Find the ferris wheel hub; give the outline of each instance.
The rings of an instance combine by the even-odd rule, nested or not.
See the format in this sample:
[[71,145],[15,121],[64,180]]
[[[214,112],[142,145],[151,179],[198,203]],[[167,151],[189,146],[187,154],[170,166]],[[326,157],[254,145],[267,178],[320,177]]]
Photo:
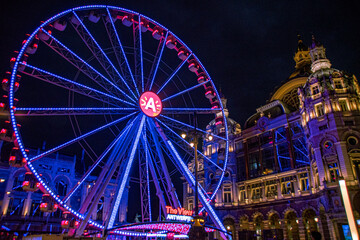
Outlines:
[[156,117],[161,113],[163,106],[162,107],[162,102],[158,95],[153,92],[149,91],[143,93],[142,94],[139,99],[139,105],[142,112],[147,116],[152,117]]

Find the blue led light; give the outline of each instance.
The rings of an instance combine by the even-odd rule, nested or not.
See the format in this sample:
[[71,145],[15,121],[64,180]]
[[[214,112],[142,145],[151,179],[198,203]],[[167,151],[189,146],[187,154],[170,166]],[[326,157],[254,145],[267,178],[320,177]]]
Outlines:
[[[191,144],[184,139],[178,134],[168,126],[160,120],[158,118],[157,121],[167,128],[170,131],[180,139],[188,145],[189,145]],[[197,150],[197,153],[204,157],[204,159],[205,159],[210,162],[216,167],[222,171],[223,171],[223,173],[225,168],[222,168],[209,158],[202,153],[201,151]]]
[[[53,36],[46,31],[42,31],[45,33],[51,38],[58,44],[62,46],[65,49],[79,60],[103,79],[124,95],[134,102],[134,99],[132,98],[128,95],[116,85],[102,74],[89,64],[75,53],[67,47],[61,42]],[[135,95],[134,96],[136,99]]]
[[162,100],[162,102],[168,101],[169,100],[175,97],[183,94],[190,91],[195,89],[199,87],[204,85],[210,81],[211,80],[208,80],[202,83],[200,83],[194,86],[182,91],[177,93]]
[[[199,196],[206,209],[210,214],[211,218],[213,218],[214,222],[221,230],[226,231],[225,227],[224,226],[211,206],[204,194],[199,187],[198,192]],[[178,153],[172,144],[173,143],[169,140],[167,140],[167,143],[180,164],[180,165],[185,173],[186,173],[192,184],[195,185],[195,181],[192,174],[191,173],[185,164],[182,160]]]
[[124,100],[109,94],[103,92],[92,88],[84,85],[65,78],[55,74],[49,72],[39,68],[33,66],[28,64],[22,64],[22,63],[20,64],[38,71],[52,76],[58,79],[68,82],[77,86],[103,95],[119,101],[130,105],[135,106],[135,104],[133,103],[128,102]]
[[126,116],[109,123],[91,131],[84,134],[58,146],[45,152],[34,157],[30,159],[31,162],[38,159],[42,158],[42,157],[57,151],[69,145],[74,143],[91,135],[99,131],[109,127],[126,119],[135,114],[136,113],[132,113]]
[[112,18],[108,8],[107,9],[108,16],[109,18],[114,32],[119,45],[125,61],[129,72],[135,88],[137,92],[138,96],[139,95],[133,74],[129,64],[124,50],[119,37],[116,29]]
[[[190,128],[191,129],[195,129],[193,128],[195,127],[190,125],[177,120],[166,116],[161,114],[160,116],[161,116],[167,119],[180,124]],[[197,128],[196,130],[208,135],[211,135],[212,136],[226,141],[226,139],[224,138],[209,132],[205,131],[201,129]]]
[[140,125],[133,144],[128,162],[122,179],[121,178],[121,183],[115,202],[114,207],[112,210],[108,226],[108,229],[113,227],[113,226],[117,213],[125,186],[128,179],[131,167],[134,159],[135,153],[136,150],[138,145],[141,133],[143,129],[144,124],[146,117],[144,114],[141,119]]
[[138,31],[139,37],[140,53],[140,64],[141,78],[142,92],[144,92],[144,80],[143,63],[143,57],[142,40],[141,23],[141,16],[139,13],[138,20]]
[[92,166],[82,178],[71,192],[64,200],[64,202],[67,202],[80,186],[87,178],[98,165],[102,160],[114,146],[115,144],[119,142],[119,140],[125,135],[123,134],[127,134],[129,130],[132,126],[136,118],[134,118],[130,123],[130,124],[125,127],[120,135],[116,138],[99,158]]
[[189,54],[189,56],[184,60],[180,63],[180,64],[174,71],[171,75],[161,87],[157,92],[158,95],[160,91],[161,92],[164,87],[168,84],[181,68],[187,61],[191,56],[191,54]]
[[[67,14],[71,13],[75,11],[79,11],[93,9],[106,8],[110,16],[109,9],[114,9],[129,13],[131,13],[135,15],[139,15],[140,19],[140,14],[129,10],[117,7],[111,7],[103,5],[93,5],[87,6],[74,8],[63,12],[58,14],[44,22],[40,27],[35,30],[33,34],[31,34],[27,41],[23,46],[20,52],[14,65],[13,71],[11,77],[11,81],[9,97],[10,101],[10,116],[13,126],[15,135],[19,142],[19,147],[28,163],[29,168],[35,173],[37,172],[33,167],[29,160],[22,142],[20,136],[19,132],[16,125],[15,116],[15,110],[13,109],[13,105],[14,89],[13,89],[16,73],[20,60],[23,55],[25,50],[30,42],[30,40],[34,38],[38,31],[43,27],[62,17]],[[81,219],[85,219],[83,215],[78,213],[66,205],[64,203],[64,207],[69,210]],[[163,28],[169,34],[170,32],[164,27],[155,21],[151,19],[141,15],[142,18],[147,19],[156,25]],[[52,197],[61,203],[61,200],[48,188]],[[228,143],[226,140],[226,158],[224,162],[225,167],[227,163],[228,149]],[[101,228],[105,228],[92,220],[88,222],[95,225],[94,226]],[[201,66],[203,71],[206,72],[205,68],[202,65],[195,55],[193,55],[194,57]],[[192,54],[188,47],[179,39],[176,40],[183,45]],[[224,125],[227,130],[227,120],[224,116]],[[40,180],[42,178],[37,174],[34,175]],[[217,97],[219,95],[214,87]],[[221,101],[220,100],[221,109],[223,110]],[[224,171],[221,176],[221,180],[224,175]],[[221,111],[225,117],[224,110]],[[227,140],[228,134],[225,130]],[[216,195],[213,193],[212,197]],[[155,73],[153,77],[155,79]],[[158,61],[160,62],[161,57]],[[220,185],[219,185],[216,190],[218,189]],[[115,28],[116,35],[117,33]],[[112,20],[111,15],[110,18]],[[175,35],[171,33],[175,37]],[[164,43],[162,47],[164,47]]]
[[[130,88],[123,77],[121,75],[111,61],[105,53],[98,43],[87,28],[86,27],[77,14],[73,11],[74,16],[75,16],[92,40],[98,48],[102,54],[106,59],[118,76],[122,81],[131,93],[133,94],[132,90]],[[138,91],[137,88],[136,91]]]
[[147,138],[146,133],[146,125],[145,125],[143,133],[144,145],[145,153],[146,165],[146,169],[147,187],[148,200],[149,210],[149,220],[151,223],[152,219],[151,203],[150,186],[150,181],[149,168],[150,154],[148,148]]
[[160,64],[163,52],[166,42],[167,37],[168,35],[168,31],[167,31],[161,47],[161,50],[159,55],[158,58],[156,65],[151,81],[149,89],[150,92],[151,90],[158,70],[159,64]]

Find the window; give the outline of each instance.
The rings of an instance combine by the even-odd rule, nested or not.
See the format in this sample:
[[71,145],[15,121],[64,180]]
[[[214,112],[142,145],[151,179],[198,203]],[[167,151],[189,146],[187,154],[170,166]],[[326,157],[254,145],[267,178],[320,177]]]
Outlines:
[[335,89],[342,89],[343,88],[342,81],[338,79],[336,80],[334,80],[334,85]]
[[209,145],[207,145],[207,149],[206,153],[209,157],[212,153],[212,148],[211,144]]
[[320,92],[319,87],[320,86],[315,85],[317,86],[313,86],[312,89],[312,95],[315,95],[319,93]]
[[275,198],[273,197],[277,196],[277,184],[275,180],[270,180],[272,181],[267,181],[266,184],[266,197],[269,198]]
[[300,175],[300,187],[301,191],[308,191],[309,189],[309,182],[308,175],[307,173],[303,173],[301,174]]
[[255,200],[262,198],[262,188],[260,184],[253,184],[252,187],[252,199]]
[[223,193],[223,202],[226,203],[231,203],[231,188],[230,186],[226,186],[225,188],[224,186]]
[[274,151],[273,147],[268,148],[264,149],[262,151],[263,172],[264,175],[273,173],[275,168],[275,162]]
[[315,109],[317,117],[323,116],[324,114],[324,107],[322,103],[315,105]]
[[8,215],[13,216],[11,215],[17,216],[21,216],[24,202],[25,199],[17,198],[10,198],[8,207],[7,212]]
[[44,214],[44,213],[40,211],[40,200],[32,200],[31,208],[30,211],[29,215],[32,216],[38,216],[42,217]]
[[240,202],[244,202],[246,199],[246,190],[245,186],[241,186],[239,190],[239,200]]
[[293,177],[289,176],[291,177],[286,177],[281,179],[281,182],[282,194],[289,194],[294,193],[294,186],[292,181],[293,179]]
[[259,160],[259,152],[256,152],[249,154],[249,163],[250,177],[256,177],[260,176],[260,172],[261,168]]
[[339,171],[338,164],[336,163],[330,163],[332,164],[328,164],[328,166],[330,177],[330,181],[333,182],[337,182],[337,181],[339,178]]
[[347,100],[345,99],[339,99],[339,104],[341,111],[349,111],[348,104],[347,105]]
[[15,191],[24,191],[22,187],[23,181],[25,180],[24,178],[24,174],[22,174],[18,175],[18,176],[14,178],[13,189]]
[[57,192],[57,194],[61,196],[65,196],[67,192],[67,185],[65,181],[63,180],[61,180],[55,183],[57,184],[55,185]]
[[192,194],[193,190],[190,186],[191,185],[187,184],[187,192],[188,194]]
[[239,142],[235,142],[235,151],[237,152],[241,152],[239,151],[243,150],[243,142],[241,141],[237,141]]
[[191,212],[194,208],[193,201],[194,200],[190,199],[188,201],[188,210],[191,210]]
[[242,181],[246,180],[246,165],[244,156],[241,156],[237,157],[237,175],[238,181]]

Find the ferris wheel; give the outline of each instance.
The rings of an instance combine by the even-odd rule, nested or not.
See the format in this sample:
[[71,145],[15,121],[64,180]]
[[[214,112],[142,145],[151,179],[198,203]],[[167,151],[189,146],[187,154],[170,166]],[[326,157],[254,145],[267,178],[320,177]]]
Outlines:
[[[10,165],[18,167],[26,167],[29,184],[27,190],[34,191],[39,189],[44,192],[42,210],[52,212],[59,208],[78,221],[76,234],[82,234],[86,228],[112,229],[118,221],[119,209],[126,194],[130,201],[138,201],[141,208],[142,222],[154,222],[156,214],[153,209],[155,205],[165,215],[167,204],[176,208],[182,206],[179,196],[181,188],[174,187],[181,176],[193,189],[195,184],[194,172],[188,169],[195,154],[193,145],[181,137],[181,132],[195,130],[203,134],[203,140],[216,139],[226,144],[224,158],[220,161],[209,157],[198,150],[197,154],[202,159],[204,168],[215,169],[220,179],[215,186],[198,185],[199,199],[203,207],[200,211],[206,211],[215,226],[221,230],[226,231],[211,204],[220,186],[226,169],[228,156],[228,129],[222,102],[213,81],[200,61],[185,43],[172,32],[155,21],[139,13],[113,6],[91,5],[67,10],[56,15],[44,22],[24,41],[21,50],[10,60],[13,69],[4,89],[8,89],[10,118],[13,129],[15,145],[10,158]],[[35,163],[52,154],[65,154],[79,151],[85,153],[82,158],[77,157],[76,169],[83,169],[82,174],[66,193],[59,193],[56,188],[46,181]],[[108,187],[113,189],[107,209],[107,221],[98,221],[91,217]],[[74,206],[73,199],[90,179],[94,182],[80,206]],[[27,149],[45,140],[47,144],[45,150],[32,156]],[[138,183],[139,196],[134,200],[132,193],[127,193],[129,184],[133,180]],[[215,118],[213,127],[222,131],[209,131],[205,126]]]

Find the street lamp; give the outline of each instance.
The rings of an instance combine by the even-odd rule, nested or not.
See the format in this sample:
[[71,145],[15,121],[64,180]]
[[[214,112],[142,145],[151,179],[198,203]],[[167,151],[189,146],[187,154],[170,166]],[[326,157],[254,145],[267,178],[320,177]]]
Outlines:
[[197,123],[196,115],[194,113],[194,129],[187,132],[187,134],[182,132],[181,137],[185,139],[185,138],[189,137],[190,141],[189,145],[193,148],[194,148],[194,162],[195,188],[194,194],[195,202],[195,207],[194,214],[191,227],[188,234],[189,236],[189,240],[205,240],[207,234],[204,227],[205,221],[203,217],[199,215],[198,200],[198,154],[197,156],[198,140],[202,137],[201,133],[197,131],[196,127]]

